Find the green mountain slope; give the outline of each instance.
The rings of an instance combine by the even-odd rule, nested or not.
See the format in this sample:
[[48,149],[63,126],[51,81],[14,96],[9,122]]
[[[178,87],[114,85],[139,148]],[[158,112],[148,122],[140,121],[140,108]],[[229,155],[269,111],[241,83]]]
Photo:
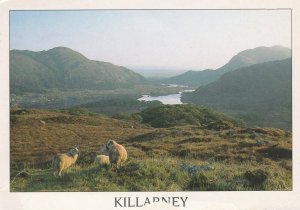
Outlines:
[[291,99],[292,95],[291,66],[291,58],[283,60],[267,62],[246,67],[233,71],[225,73],[220,79],[208,85],[199,88],[195,91],[190,93],[184,93],[182,97],[183,101],[197,104],[208,105],[228,113],[233,114],[237,117],[241,118],[250,125],[269,126],[291,129]]
[[127,87],[146,82],[146,80],[140,75],[126,68],[109,63],[90,60],[79,53],[68,48],[62,47],[58,47],[47,51],[42,51],[38,52],[15,50],[10,51],[10,85],[12,93],[17,92],[39,92],[45,89],[49,89],[53,88],[58,89],[112,89],[120,87]]
[[234,56],[228,63],[221,67],[215,70],[193,71],[189,71],[177,76],[169,78],[163,80],[164,83],[172,83],[185,85],[192,86],[197,86],[206,85],[220,78],[224,73],[235,70],[239,68],[265,62],[285,59],[291,56],[291,51],[289,48],[278,46],[271,47],[258,47],[253,49],[249,49],[241,52]]
[[207,84],[207,81],[210,81],[215,79],[217,75],[218,75],[222,72],[218,72],[210,69],[205,69],[207,70],[199,71],[188,71],[182,74],[169,78],[163,80],[163,83],[172,84],[177,84],[184,85],[192,87],[197,87],[202,84]]

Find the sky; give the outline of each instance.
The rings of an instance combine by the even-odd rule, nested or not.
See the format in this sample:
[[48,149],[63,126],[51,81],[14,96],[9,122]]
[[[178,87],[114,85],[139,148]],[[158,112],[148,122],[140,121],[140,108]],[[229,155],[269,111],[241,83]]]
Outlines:
[[68,47],[83,54],[90,59],[104,61],[137,70],[165,69],[169,71],[215,69],[224,65],[235,55],[241,51],[261,46],[270,46],[279,45],[291,48],[291,10],[286,10],[81,10],[77,11],[10,11],[10,49],[14,49],[38,51],[46,50],[60,46]]

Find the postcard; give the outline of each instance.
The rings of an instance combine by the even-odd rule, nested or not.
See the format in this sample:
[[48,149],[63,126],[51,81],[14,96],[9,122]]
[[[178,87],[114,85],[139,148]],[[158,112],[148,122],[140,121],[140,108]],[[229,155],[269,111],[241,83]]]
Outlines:
[[48,2],[30,1],[26,3],[11,1],[1,2],[1,29],[0,33],[1,49],[1,126],[3,143],[1,153],[0,209],[73,209],[202,209],[259,209],[299,209],[298,156],[298,131],[297,62],[299,55],[298,45],[299,3],[292,1],[248,1],[243,4],[232,1],[205,2],[187,1],[169,1],[157,4],[133,1],[117,2],[52,1]]

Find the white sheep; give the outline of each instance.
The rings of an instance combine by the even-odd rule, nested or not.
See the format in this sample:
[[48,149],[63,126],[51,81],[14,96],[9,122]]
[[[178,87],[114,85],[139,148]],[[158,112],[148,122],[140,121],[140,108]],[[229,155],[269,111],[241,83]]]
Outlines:
[[[105,146],[105,147],[104,151],[108,153],[109,159],[112,168],[115,165],[118,170],[119,166],[124,164],[127,159],[127,152],[125,148],[121,145],[117,143],[118,142],[112,140],[108,140]],[[101,149],[103,150],[103,146]]]
[[106,167],[110,166],[109,156],[105,155],[98,155],[95,157],[94,164],[95,164],[99,165],[101,168],[104,167],[108,168]]
[[69,149],[67,153],[63,153],[57,154],[53,157],[52,161],[53,173],[54,177],[55,176],[57,172],[60,177],[62,176],[62,171],[68,168],[75,163],[77,159],[79,154],[79,151],[76,146],[75,148],[73,148]]

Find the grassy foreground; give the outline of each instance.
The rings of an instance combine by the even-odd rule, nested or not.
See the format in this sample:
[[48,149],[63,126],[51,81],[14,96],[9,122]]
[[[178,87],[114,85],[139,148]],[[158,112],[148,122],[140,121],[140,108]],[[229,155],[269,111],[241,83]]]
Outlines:
[[[229,191],[262,190],[291,190],[291,175],[286,169],[270,164],[259,164],[252,162],[246,162],[238,164],[229,164],[225,162],[216,162],[210,163],[210,168],[194,172],[190,170],[185,170],[183,166],[182,161],[175,158],[167,158],[163,159],[130,160],[127,165],[117,171],[109,169],[101,168],[92,164],[88,166],[75,166],[69,169],[65,175],[61,178],[53,177],[51,170],[35,170],[29,169],[22,173],[21,177],[15,179],[11,186],[11,191]],[[196,161],[192,162],[207,165],[207,163]]]
[[[154,128],[146,124],[126,119],[114,119],[103,115],[83,116],[76,116],[58,112],[53,112],[42,110],[11,110],[11,191],[17,192],[22,191],[198,191],[281,190],[292,190],[292,144],[291,133],[283,130],[271,128],[257,128],[229,127],[217,130],[212,127],[197,125],[183,125],[164,128]],[[125,166],[116,171],[109,169],[101,169],[93,164],[94,157],[98,154],[99,147],[106,142],[110,137],[125,146],[129,155],[129,159]],[[65,151],[78,143],[81,153],[75,166],[67,170],[63,178],[53,177],[50,165],[50,161],[54,153]]]

